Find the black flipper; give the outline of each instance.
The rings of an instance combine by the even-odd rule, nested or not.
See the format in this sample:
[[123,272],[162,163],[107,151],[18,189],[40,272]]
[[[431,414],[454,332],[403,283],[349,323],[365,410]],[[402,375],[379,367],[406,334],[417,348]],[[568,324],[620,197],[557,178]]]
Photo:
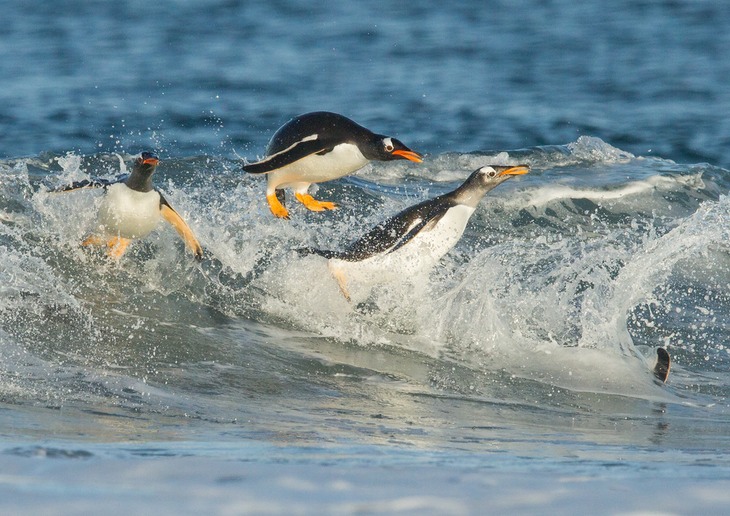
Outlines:
[[249,173],[260,174],[270,172],[292,163],[309,155],[326,153],[332,149],[332,145],[329,145],[325,142],[315,138],[300,141],[285,149],[269,156],[260,161],[243,165],[243,170]]
[[670,356],[668,352],[665,348],[659,347],[657,350],[657,362],[653,370],[653,374],[660,382],[664,383],[667,379],[670,371],[671,365],[671,361]]
[[344,251],[336,257],[349,261],[360,261],[381,253],[394,251],[400,248],[411,240],[425,227],[438,221],[446,212],[448,208],[444,205],[430,200],[418,204],[408,208],[390,219],[377,225],[362,237],[353,243]]
[[430,231],[446,213],[445,210],[437,213],[433,216],[427,219],[424,219],[410,230],[393,248],[388,251],[388,253],[395,252],[412,239],[419,233],[422,231]]

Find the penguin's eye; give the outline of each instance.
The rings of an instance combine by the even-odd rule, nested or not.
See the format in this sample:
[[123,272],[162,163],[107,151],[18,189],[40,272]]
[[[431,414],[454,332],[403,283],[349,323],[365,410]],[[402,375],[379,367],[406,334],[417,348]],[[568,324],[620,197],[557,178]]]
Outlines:
[[495,177],[497,174],[497,172],[493,169],[489,171],[487,175],[491,178]]
[[394,150],[394,146],[391,139],[386,137],[383,141],[384,147],[387,152],[391,152]]

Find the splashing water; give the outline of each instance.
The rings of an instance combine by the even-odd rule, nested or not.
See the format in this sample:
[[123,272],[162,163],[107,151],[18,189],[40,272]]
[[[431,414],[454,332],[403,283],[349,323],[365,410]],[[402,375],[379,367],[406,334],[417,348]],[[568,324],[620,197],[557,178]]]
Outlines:
[[[174,366],[199,355],[218,362],[224,354],[211,341],[200,347],[201,329],[234,320],[236,325],[263,324],[286,341],[314,338],[376,350],[400,350],[480,372],[501,371],[545,384],[587,391],[657,396],[650,374],[656,346],[666,346],[676,354],[680,375],[683,367],[713,370],[726,363],[727,324],[719,315],[727,308],[728,262],[728,187],[723,171],[707,166],[683,166],[657,159],[638,158],[594,138],[584,138],[564,147],[536,148],[495,155],[449,154],[436,157],[419,176],[405,176],[402,164],[372,164],[355,177],[319,186],[343,207],[332,214],[311,214],[295,206],[291,222],[275,220],[267,212],[261,184],[239,172],[238,163],[206,157],[162,161],[155,181],[198,235],[210,258],[200,266],[194,265],[171,229],[163,225],[147,239],[137,242],[117,265],[78,246],[94,218],[100,194],[97,190],[52,195],[47,189],[92,175],[110,177],[125,171],[125,155],[64,156],[3,162],[1,245],[4,253],[2,320],[7,346],[48,362],[36,367],[50,369],[61,363],[73,376],[76,366],[99,368],[95,374],[123,374],[153,382],[175,381]],[[428,274],[375,288],[349,304],[341,295],[322,258],[300,258],[291,250],[306,245],[344,246],[376,223],[407,206],[455,187],[478,165],[520,161],[532,164],[532,174],[500,186],[482,201],[461,242]],[[3,363],[5,378],[18,378],[19,365],[11,358]]]

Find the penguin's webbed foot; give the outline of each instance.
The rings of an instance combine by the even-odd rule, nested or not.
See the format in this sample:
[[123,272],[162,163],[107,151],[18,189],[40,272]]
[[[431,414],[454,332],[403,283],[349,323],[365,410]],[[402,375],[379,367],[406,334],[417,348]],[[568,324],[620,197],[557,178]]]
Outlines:
[[80,244],[85,247],[90,246],[107,247],[107,255],[111,258],[118,260],[125,252],[132,240],[130,239],[115,236],[115,237],[104,238],[92,234],[85,238]]
[[92,246],[100,246],[105,245],[105,241],[101,238],[99,236],[93,235],[88,235],[81,243],[81,245],[85,247]]
[[338,284],[340,291],[347,302],[350,303],[351,301],[351,297],[347,288],[347,281],[345,275],[341,270],[330,267],[331,274],[334,277]]
[[131,242],[131,240],[126,238],[120,237],[111,237],[107,242],[107,255],[115,260],[119,260],[124,253]]
[[337,208],[336,204],[332,202],[326,201],[319,201],[315,199],[309,194],[296,193],[295,196],[305,207],[311,211],[318,211],[333,210]]
[[273,215],[279,218],[289,219],[289,215],[288,211],[283,204],[279,199],[277,193],[269,194],[266,197],[270,209]]

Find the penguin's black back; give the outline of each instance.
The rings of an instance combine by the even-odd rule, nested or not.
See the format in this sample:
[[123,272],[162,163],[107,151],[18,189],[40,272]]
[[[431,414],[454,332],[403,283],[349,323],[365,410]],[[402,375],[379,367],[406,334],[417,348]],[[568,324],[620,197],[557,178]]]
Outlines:
[[283,125],[273,136],[266,150],[266,154],[270,156],[288,148],[297,143],[316,134],[318,142],[325,148],[329,150],[336,145],[346,142],[354,143],[358,141],[367,141],[373,138],[373,133],[350,119],[336,113],[320,111],[308,113],[298,116]]
[[326,258],[335,258],[347,261],[361,261],[382,253],[395,251],[406,244],[420,232],[433,226],[444,216],[449,209],[457,204],[454,200],[453,192],[413,205],[372,228],[369,232],[354,242],[343,251],[329,251],[310,248],[300,250],[302,254],[317,254]]

